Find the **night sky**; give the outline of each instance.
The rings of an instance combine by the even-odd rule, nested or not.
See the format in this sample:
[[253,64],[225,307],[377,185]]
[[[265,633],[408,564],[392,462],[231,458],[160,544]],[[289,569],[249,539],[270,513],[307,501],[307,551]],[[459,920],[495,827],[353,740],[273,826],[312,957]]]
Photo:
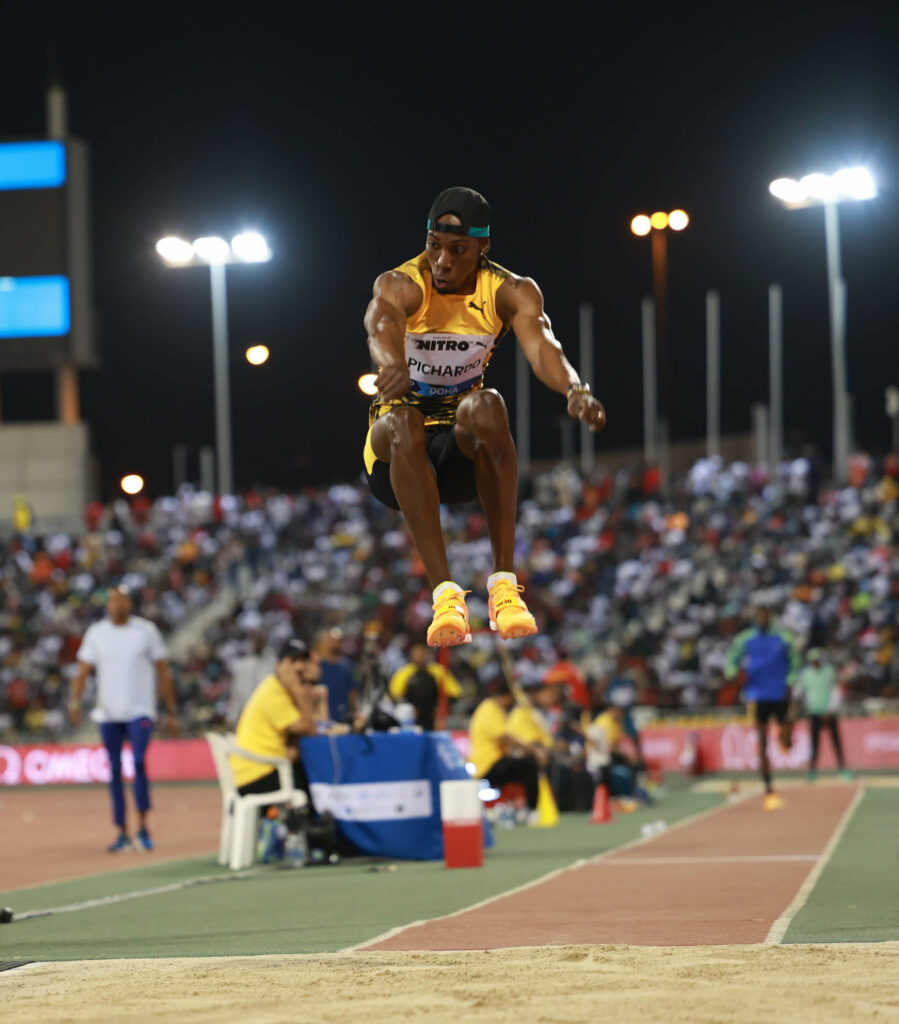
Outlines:
[[[235,464],[238,488],[260,483],[290,488],[351,478],[360,471],[368,404],[354,383],[369,366],[361,322],[374,277],[422,250],[429,202],[444,187],[463,183],[482,191],[493,205],[493,259],[539,282],[557,335],[576,364],[579,302],[594,303],[596,328],[594,389],[607,405],[609,424],[599,448],[641,443],[640,298],[651,291],[650,245],[627,230],[632,215],[682,207],[692,216],[688,230],[669,239],[671,404],[673,437],[700,436],[705,429],[705,291],[718,288],[722,304],[723,432],[749,431],[751,403],[767,397],[767,287],[780,281],[785,303],[785,424],[788,440],[830,443],[830,359],[823,218],[820,208],[788,213],[766,191],[770,179],[867,162],[880,184],[878,200],[841,206],[843,270],[848,284],[849,379],[861,442],[876,450],[890,439],[882,389],[899,381],[899,19],[895,3],[735,4],[663,15],[642,4],[633,15],[542,14],[538,8],[501,5],[380,5],[361,15],[344,5],[252,4],[230,15],[224,5],[80,5],[53,20],[37,4],[0,5],[0,137],[43,135],[48,42],[56,36],[73,132],[92,150],[96,298],[103,366],[82,376],[83,417],[91,424],[105,498],[125,471],[142,472],[152,496],[171,489],[171,446],[211,444],[214,430],[209,282],[207,271],[164,268],[153,249],[162,234],[232,234],[250,226],[264,232],[275,255],[268,265],[228,268]],[[535,381],[532,401],[535,457],[557,454],[562,399]],[[514,340],[506,338],[486,377],[513,404]],[[264,368],[250,368],[241,354],[254,341],[268,344],[273,356]],[[46,404],[36,378],[16,392],[33,415]]]

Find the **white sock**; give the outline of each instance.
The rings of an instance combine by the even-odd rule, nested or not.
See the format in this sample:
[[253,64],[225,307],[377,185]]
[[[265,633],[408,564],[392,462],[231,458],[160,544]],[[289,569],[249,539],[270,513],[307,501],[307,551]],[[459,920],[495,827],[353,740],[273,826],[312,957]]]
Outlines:
[[488,578],[487,583],[488,590],[492,589],[500,580],[507,580],[517,586],[518,584],[516,573],[501,571],[492,573]]
[[433,600],[436,601],[440,594],[449,589],[461,592],[462,588],[452,581],[444,581],[437,586],[433,591]]

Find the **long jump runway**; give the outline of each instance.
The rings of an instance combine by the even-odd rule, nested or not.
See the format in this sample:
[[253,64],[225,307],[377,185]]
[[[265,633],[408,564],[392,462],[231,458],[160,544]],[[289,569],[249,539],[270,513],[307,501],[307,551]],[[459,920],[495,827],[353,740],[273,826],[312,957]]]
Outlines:
[[862,791],[854,785],[786,788],[784,808],[765,813],[760,796],[709,811],[652,839],[627,846],[454,914],[399,929],[357,947],[366,950],[477,950],[546,945],[614,944],[665,946],[748,944],[779,942],[842,832]]

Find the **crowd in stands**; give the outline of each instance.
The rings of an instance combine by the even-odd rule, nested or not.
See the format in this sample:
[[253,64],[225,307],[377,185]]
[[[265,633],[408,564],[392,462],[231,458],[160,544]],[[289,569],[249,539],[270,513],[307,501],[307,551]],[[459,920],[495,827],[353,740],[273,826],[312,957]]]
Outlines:
[[[612,677],[630,682],[640,705],[663,710],[738,705],[739,684],[724,680],[724,654],[755,603],[765,603],[802,646],[827,650],[848,698],[873,700],[899,698],[899,458],[890,455],[880,463],[860,455],[853,463],[847,487],[824,487],[809,459],[785,460],[772,475],[739,463],[704,458],[662,494],[658,473],[642,470],[584,477],[565,463],[530,480],[520,507],[515,563],[541,633],[516,653],[516,668],[524,684],[548,677],[564,683],[567,699],[598,710]],[[5,538],[0,569],[0,716],[13,734],[62,730],[67,686],[84,628],[103,613],[107,587],[124,581],[134,594],[135,612],[156,622],[168,638],[247,565],[253,583],[235,611],[209,627],[188,658],[171,666],[187,731],[233,717],[232,681],[295,634],[308,639],[339,626],[344,656],[357,664],[366,625],[378,624],[381,671],[387,681],[408,663],[411,647],[421,643],[433,612],[425,572],[400,516],[378,505],[362,483],[307,490],[297,495],[263,492],[216,499],[186,486],[174,497],[91,506],[79,537],[35,528]],[[483,514],[474,506],[442,511],[454,579],[467,590],[474,643],[452,650],[449,666],[459,687],[452,710],[465,717],[494,686],[500,671],[488,629],[485,580],[492,569],[492,554]]]

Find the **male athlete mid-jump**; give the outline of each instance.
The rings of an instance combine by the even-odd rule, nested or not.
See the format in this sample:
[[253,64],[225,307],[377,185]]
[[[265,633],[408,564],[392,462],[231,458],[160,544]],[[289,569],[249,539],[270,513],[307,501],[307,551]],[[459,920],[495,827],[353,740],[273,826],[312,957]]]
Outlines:
[[490,623],[504,640],[535,634],[538,626],[522,599],[513,564],[518,481],[517,460],[504,401],[497,391],[483,388],[485,370],[500,337],[511,328],[539,380],[567,398],[567,412],[599,432],[605,424],[605,410],[568,362],[544,312],[542,293],[533,280],[515,275],[487,258],[490,247],[490,207],[482,195],[468,188],[455,187],[438,194],[428,215],[426,251],[377,278],[364,320],[370,352],[380,371],[363,455],[372,494],[385,505],[402,511],[433,589],[433,618],[426,640],[433,647],[453,646],[471,640],[464,591],[451,578],[440,521],[439,504],[479,500],[484,510],[494,555],[494,571],[487,580]]

